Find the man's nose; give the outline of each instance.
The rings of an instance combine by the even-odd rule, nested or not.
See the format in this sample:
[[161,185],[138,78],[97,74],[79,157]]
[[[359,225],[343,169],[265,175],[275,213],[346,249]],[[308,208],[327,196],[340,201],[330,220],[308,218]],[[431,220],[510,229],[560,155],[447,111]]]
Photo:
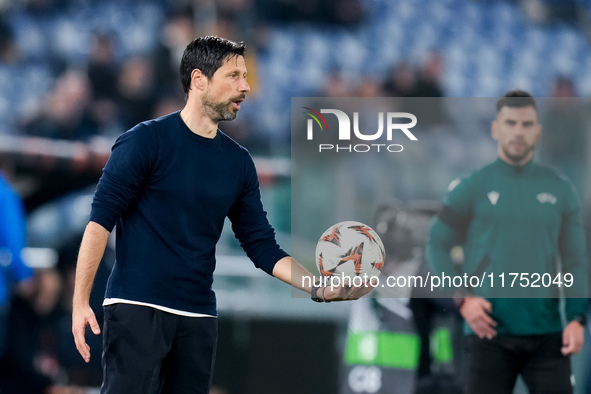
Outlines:
[[514,130],[515,134],[519,136],[521,136],[525,135],[526,131],[526,127],[523,125],[517,125]]
[[243,79],[240,87],[240,91],[243,92],[249,92],[251,90],[250,86],[247,81],[246,79]]

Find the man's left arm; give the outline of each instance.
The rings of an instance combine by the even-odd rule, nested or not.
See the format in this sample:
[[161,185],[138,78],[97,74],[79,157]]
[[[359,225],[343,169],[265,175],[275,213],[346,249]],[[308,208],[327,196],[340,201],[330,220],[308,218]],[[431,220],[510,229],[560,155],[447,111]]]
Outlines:
[[[559,250],[561,256],[565,295],[565,311],[567,324],[563,331],[563,346],[562,351],[563,355],[576,354],[581,350],[583,343],[585,318],[588,304],[588,260],[585,245],[585,236],[579,206],[578,198],[574,189],[571,184],[567,198],[567,205],[563,214],[562,223],[559,239]],[[573,284],[566,287],[569,283]]]
[[255,266],[260,269],[273,276],[273,270],[276,263],[289,255],[276,243],[274,230],[268,220],[262,204],[258,178],[253,160],[245,149],[243,149],[244,161],[243,184],[240,195],[228,214],[228,217],[232,223],[232,229],[241,246]]

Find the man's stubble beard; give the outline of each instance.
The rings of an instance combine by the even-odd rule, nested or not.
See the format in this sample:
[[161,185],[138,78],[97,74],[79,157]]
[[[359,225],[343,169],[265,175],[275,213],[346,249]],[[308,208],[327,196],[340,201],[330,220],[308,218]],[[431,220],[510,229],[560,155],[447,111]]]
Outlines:
[[524,151],[523,153],[518,155],[514,154],[511,153],[508,148],[502,147],[503,151],[503,152],[507,158],[516,163],[520,162],[525,159],[528,155],[534,151],[535,145],[534,143],[534,145],[525,150]]
[[222,121],[231,121],[235,119],[238,113],[232,109],[231,106],[234,100],[233,99],[223,102],[215,102],[206,94],[203,98],[202,106],[205,114],[215,123]]

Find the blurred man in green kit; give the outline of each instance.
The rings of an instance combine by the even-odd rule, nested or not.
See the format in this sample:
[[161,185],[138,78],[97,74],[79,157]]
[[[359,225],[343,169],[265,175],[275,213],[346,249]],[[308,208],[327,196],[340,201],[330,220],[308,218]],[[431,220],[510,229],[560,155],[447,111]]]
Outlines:
[[[460,274],[450,255],[450,250],[457,245],[463,246],[464,256],[463,271],[469,275],[493,275],[496,287],[501,286],[500,275],[504,274],[505,287],[512,283],[514,272],[527,273],[529,290],[536,290],[531,282],[536,278],[571,278],[579,290],[588,288],[586,249],[577,193],[571,183],[553,170],[533,162],[533,150],[541,132],[535,99],[525,92],[517,90],[509,92],[497,102],[497,115],[492,124],[492,136],[498,143],[498,159],[467,177],[453,181],[444,200],[442,209],[433,223],[427,248],[427,256],[435,274]],[[539,298],[483,298],[470,293],[460,301],[460,311],[466,322],[465,331],[465,393],[512,393],[518,375],[522,376],[531,393],[572,393],[570,357],[582,349],[587,301],[582,293],[565,286],[565,325],[561,320],[559,296]],[[562,276],[556,267],[559,260],[562,267]]]

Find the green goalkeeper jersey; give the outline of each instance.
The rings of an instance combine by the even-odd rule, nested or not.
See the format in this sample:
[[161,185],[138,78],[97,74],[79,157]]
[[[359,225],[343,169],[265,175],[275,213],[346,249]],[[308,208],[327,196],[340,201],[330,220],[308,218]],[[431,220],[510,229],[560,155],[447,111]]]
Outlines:
[[[471,293],[484,296],[492,303],[492,317],[497,323],[497,333],[516,335],[534,335],[561,332],[562,324],[559,305],[560,295],[565,295],[565,313],[567,321],[586,313],[588,278],[584,233],[577,195],[571,183],[551,169],[530,161],[522,166],[514,166],[499,159],[467,177],[453,181],[443,202],[443,207],[433,223],[427,248],[427,256],[434,274],[479,276],[482,283],[476,288],[467,289]],[[463,263],[459,265],[452,260],[450,252],[454,246],[463,246]],[[563,280],[566,273],[572,281],[569,288]],[[498,298],[514,296],[517,290],[520,298]],[[466,324],[466,332],[471,333],[470,327]]]

